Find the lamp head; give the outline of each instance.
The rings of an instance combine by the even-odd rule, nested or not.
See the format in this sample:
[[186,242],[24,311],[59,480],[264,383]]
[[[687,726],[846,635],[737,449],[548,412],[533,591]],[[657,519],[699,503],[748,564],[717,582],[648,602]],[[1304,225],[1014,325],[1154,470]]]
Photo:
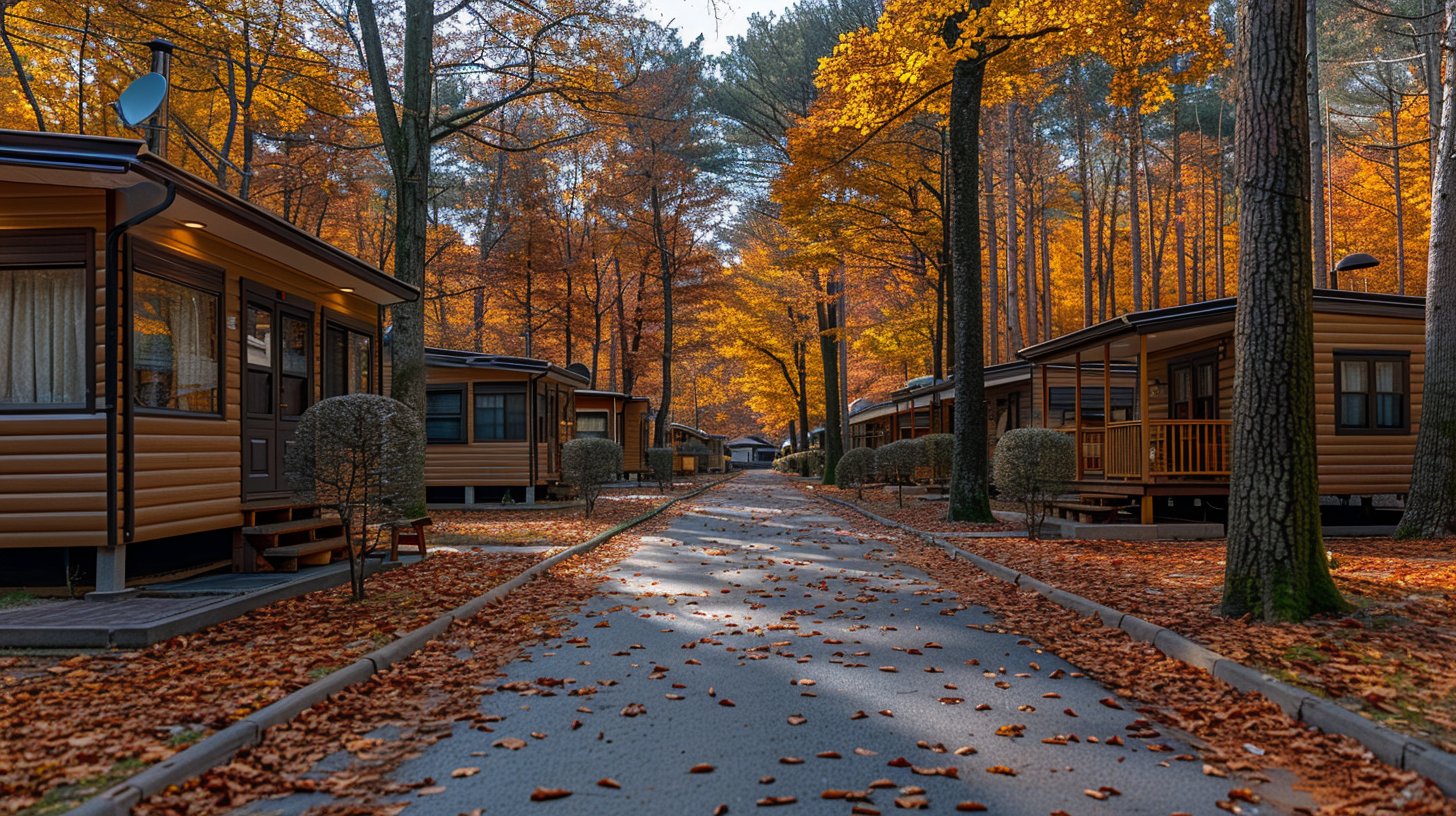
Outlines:
[[1353,253],[1339,260],[1335,266],[1335,270],[1341,272],[1360,270],[1378,266],[1380,262],[1374,256],[1364,253]]

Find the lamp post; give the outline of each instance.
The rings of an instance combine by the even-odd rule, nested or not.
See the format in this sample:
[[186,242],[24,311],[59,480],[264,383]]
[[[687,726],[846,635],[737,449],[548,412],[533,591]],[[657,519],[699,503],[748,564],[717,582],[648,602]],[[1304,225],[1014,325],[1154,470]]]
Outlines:
[[1352,253],[1342,258],[1335,264],[1330,276],[1331,289],[1339,289],[1339,273],[1361,270],[1378,266],[1380,262],[1374,256],[1364,253]]

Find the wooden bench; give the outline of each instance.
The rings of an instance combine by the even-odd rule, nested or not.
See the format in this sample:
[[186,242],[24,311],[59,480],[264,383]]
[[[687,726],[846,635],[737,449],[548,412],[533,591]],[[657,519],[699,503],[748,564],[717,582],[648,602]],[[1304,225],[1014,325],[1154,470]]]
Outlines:
[[384,523],[390,534],[390,542],[389,561],[398,561],[398,551],[401,545],[417,547],[421,560],[427,556],[425,532],[425,528],[431,525],[432,521],[429,516],[404,519],[400,519]]
[[1051,506],[1058,516],[1062,518],[1073,519],[1082,523],[1102,523],[1111,521],[1124,507],[1116,505],[1093,504],[1074,502],[1053,502]]

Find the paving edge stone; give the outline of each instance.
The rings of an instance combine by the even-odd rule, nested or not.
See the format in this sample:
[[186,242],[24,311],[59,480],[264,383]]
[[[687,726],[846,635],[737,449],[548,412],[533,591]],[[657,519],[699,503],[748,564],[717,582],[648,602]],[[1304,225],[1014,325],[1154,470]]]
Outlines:
[[883,525],[903,530],[946,550],[952,557],[966,560],[996,578],[1038,594],[1057,605],[1083,615],[1097,615],[1107,627],[1121,629],[1135,640],[1149,642],[1165,655],[1204,670],[1241,691],[1259,693],[1280,707],[1290,718],[1329,733],[1347,736],[1357,741],[1377,758],[1394,767],[1417,772],[1431,780],[1448,796],[1456,797],[1456,756],[1426,742],[1388,728],[1334,702],[1299,689],[1258,670],[1225,657],[1172,630],[1055,587],[986,558],[966,552],[947,539],[879,515],[844,500],[828,496],[814,497],[853,510]]
[[680,502],[691,499],[736,477],[735,473],[667,501],[651,510],[537,563],[512,578],[341,669],[307,685],[72,808],[63,816],[124,816],[143,800],[172,786],[180,785],[230,760],[237,753],[260,742],[266,728],[287,723],[306,710],[349,687],[365,681],[391,665],[411,656],[458,621],[467,620],[560,562],[593,550],[615,537],[651,519]]

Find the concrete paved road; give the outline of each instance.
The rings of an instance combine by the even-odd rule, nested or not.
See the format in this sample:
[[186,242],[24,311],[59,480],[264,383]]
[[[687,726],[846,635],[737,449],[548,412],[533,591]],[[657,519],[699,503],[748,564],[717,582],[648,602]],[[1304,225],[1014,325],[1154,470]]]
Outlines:
[[[1232,781],[1205,776],[1187,743],[1140,723],[1131,703],[1109,708],[1110,691],[1022,637],[981,631],[992,615],[978,607],[962,608],[922,574],[888,563],[885,545],[856,535],[855,522],[829,513],[772,475],[756,471],[704,496],[666,531],[618,565],[570,630],[508,667],[503,687],[481,698],[482,711],[501,717],[488,734],[464,726],[397,770],[399,781],[434,777],[445,790],[414,797],[406,814],[552,814],[589,816],[713,813],[720,804],[737,814],[766,811],[806,814],[892,813],[923,798],[931,813],[954,813],[959,802],[980,802],[993,814],[1215,814]],[[253,804],[249,813],[296,812],[321,801],[312,796]],[[825,789],[866,791],[875,780],[890,780],[895,787],[873,789],[870,802],[821,799]],[[572,790],[572,796],[543,803],[529,799],[537,787]],[[792,805],[759,805],[767,797],[796,797]],[[479,774],[454,780],[451,770],[474,766]],[[517,751],[495,745],[502,738],[525,743]],[[602,778],[615,779],[620,789],[598,786]],[[998,765],[1016,774],[987,772]]]

